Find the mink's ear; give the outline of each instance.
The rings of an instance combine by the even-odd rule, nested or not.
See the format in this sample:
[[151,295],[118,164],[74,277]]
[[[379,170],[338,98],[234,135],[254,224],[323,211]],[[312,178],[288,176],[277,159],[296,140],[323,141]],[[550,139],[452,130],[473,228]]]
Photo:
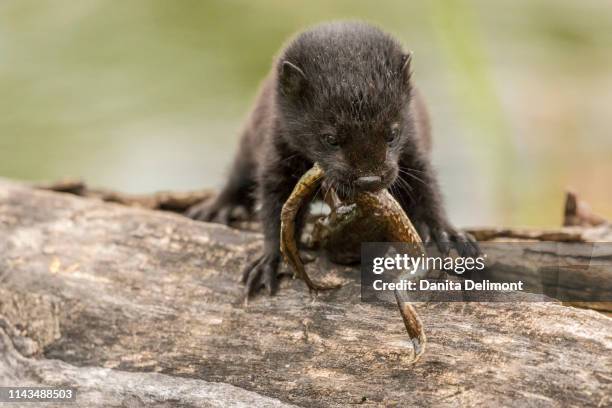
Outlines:
[[297,96],[302,92],[307,81],[304,72],[298,67],[285,59],[281,64],[279,75],[279,80],[282,92],[287,96]]
[[410,51],[402,55],[401,60],[400,74],[404,80],[408,83],[410,82],[411,74],[412,76],[411,64],[413,55],[412,51]]

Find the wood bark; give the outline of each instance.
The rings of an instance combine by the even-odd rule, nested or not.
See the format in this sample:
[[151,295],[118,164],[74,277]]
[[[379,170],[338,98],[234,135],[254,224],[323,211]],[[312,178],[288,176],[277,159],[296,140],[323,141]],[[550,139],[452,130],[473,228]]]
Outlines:
[[313,277],[344,283],[341,289],[311,297],[302,281],[284,279],[277,297],[260,296],[245,304],[239,274],[242,267],[262,246],[261,234],[188,220],[177,214],[124,206],[0,181],[0,316],[0,386],[37,384],[78,387],[78,406],[281,406],[288,404],[309,407],[338,406],[520,406],[609,406],[612,383],[612,320],[604,314],[551,302],[475,303],[433,303],[416,305],[429,339],[428,350],[417,365],[410,364],[411,346],[395,306],[360,303],[359,270],[333,265],[320,256],[306,267]]

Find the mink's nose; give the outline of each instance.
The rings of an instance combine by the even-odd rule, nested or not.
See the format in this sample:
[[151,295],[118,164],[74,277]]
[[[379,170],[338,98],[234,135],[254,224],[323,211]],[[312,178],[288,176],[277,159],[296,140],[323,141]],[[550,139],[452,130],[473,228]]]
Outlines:
[[356,186],[360,189],[365,190],[376,190],[381,188],[382,182],[382,178],[379,176],[365,176],[363,177],[359,177],[355,182]]

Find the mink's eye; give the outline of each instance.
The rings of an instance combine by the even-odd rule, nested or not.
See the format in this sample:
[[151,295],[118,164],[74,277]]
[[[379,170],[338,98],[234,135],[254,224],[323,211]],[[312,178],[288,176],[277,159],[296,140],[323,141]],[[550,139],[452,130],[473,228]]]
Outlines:
[[339,144],[338,140],[336,136],[332,134],[323,134],[321,137],[323,143],[329,146],[334,148],[339,146]]
[[386,142],[389,144],[391,144],[397,140],[399,136],[400,132],[399,126],[395,125],[391,127],[391,128],[388,132],[385,138]]

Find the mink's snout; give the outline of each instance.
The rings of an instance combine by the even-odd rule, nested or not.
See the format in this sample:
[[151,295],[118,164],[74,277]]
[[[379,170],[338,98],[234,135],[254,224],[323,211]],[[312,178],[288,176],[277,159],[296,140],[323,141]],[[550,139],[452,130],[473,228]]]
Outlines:
[[371,172],[359,175],[352,179],[352,185],[355,191],[365,191],[376,192],[388,188],[395,181],[397,174],[397,169],[392,165],[388,164],[379,172]]
[[355,181],[355,185],[359,190],[368,191],[376,191],[382,189],[384,186],[383,182],[382,177],[378,176],[364,176],[356,179]]

